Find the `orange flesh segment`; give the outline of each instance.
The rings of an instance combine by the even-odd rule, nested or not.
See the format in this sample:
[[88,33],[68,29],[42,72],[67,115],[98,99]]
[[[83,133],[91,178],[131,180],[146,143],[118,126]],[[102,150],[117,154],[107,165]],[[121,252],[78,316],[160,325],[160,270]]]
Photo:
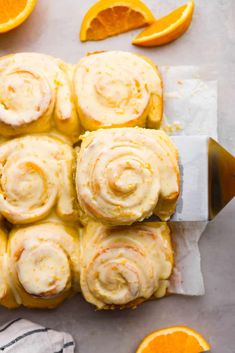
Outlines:
[[172,25],[179,20],[183,13],[187,7],[187,5],[183,5],[168,15],[155,22],[151,25],[138,36],[139,38],[147,36],[149,36],[155,33],[159,33],[163,31],[168,28],[172,23]]
[[183,332],[176,332],[174,333],[155,337],[142,352],[143,353],[200,353],[204,351],[203,348],[196,339],[196,338],[187,334]]
[[98,39],[103,39],[109,36],[111,36],[128,31],[128,30],[141,27],[147,23],[143,15],[137,12],[132,10],[128,7],[122,6],[115,6],[102,11],[101,11],[97,17],[91,22],[88,30],[87,31],[87,40]]
[[13,19],[20,13],[24,10],[27,4],[27,0],[0,0],[0,23],[4,23],[9,21],[9,20]]

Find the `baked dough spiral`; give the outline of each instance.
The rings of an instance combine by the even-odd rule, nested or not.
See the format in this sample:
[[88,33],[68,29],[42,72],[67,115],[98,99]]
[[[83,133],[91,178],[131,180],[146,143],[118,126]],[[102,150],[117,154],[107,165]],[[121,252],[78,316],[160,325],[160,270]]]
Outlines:
[[77,160],[76,183],[78,200],[81,208],[87,215],[101,222],[116,225],[127,225],[148,218],[154,213],[162,220],[168,220],[174,212],[179,190],[179,178],[178,153],[170,138],[162,131],[138,128],[122,128],[118,129],[103,129],[85,134]]
[[91,54],[80,60],[75,69],[74,83],[78,113],[82,124],[86,130],[94,130],[104,127],[132,127],[137,126],[155,128],[159,128],[162,117],[162,82],[157,68],[151,60],[131,53],[119,51],[110,51]]
[[171,244],[169,227],[164,223],[145,223],[134,225],[127,227],[113,227],[100,224],[102,223],[90,222],[85,229],[82,239],[81,268],[81,290],[86,300],[100,309],[120,307],[133,307],[142,302],[153,297],[157,298],[165,295],[168,284],[168,280],[171,274],[173,265],[173,252]]
[[74,228],[55,222],[47,222],[22,228],[13,229],[9,238],[6,252],[3,256],[4,261],[1,261],[1,253],[0,258],[1,273],[4,277],[5,285],[5,292],[2,298],[1,303],[6,306],[12,308],[22,305],[33,308],[53,308],[57,306],[68,297],[79,290],[80,264],[80,241],[78,235],[78,231]]
[[75,141],[79,135],[79,122],[74,103],[73,91],[71,87],[72,83],[70,78],[73,74],[73,68],[60,60],[46,55],[33,53],[19,53],[0,58],[0,134],[7,137],[17,136],[22,134],[44,132],[55,128]]
[[75,193],[72,179],[73,175],[74,151],[69,145],[57,139],[46,136],[32,135],[11,140],[0,145],[0,213],[12,223],[17,224],[21,224],[33,222],[44,218],[56,207],[57,214],[64,219],[73,219],[76,217],[75,202]]

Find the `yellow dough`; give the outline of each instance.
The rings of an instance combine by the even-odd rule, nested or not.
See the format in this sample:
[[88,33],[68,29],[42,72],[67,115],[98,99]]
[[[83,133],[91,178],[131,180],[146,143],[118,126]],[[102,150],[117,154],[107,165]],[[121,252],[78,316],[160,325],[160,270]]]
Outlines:
[[78,230],[72,227],[67,226],[57,222],[46,222],[22,228],[16,228],[11,231],[3,266],[0,256],[1,276],[4,272],[6,292],[4,300],[1,300],[1,304],[6,306],[12,308],[22,305],[32,308],[53,308],[57,306],[67,298],[79,290],[80,266],[80,243]]
[[28,133],[36,133],[49,131],[55,129],[66,135],[74,141],[78,138],[80,133],[79,120],[74,105],[74,101],[71,78],[73,74],[74,67],[66,64],[61,60],[46,55],[34,53],[19,53],[0,58],[0,135],[7,137],[12,137]]
[[172,272],[173,264],[173,252],[171,244],[169,227],[164,223],[145,223],[123,227],[115,227],[107,226],[94,222],[89,222],[82,236],[81,269],[81,290],[86,300],[100,309],[120,307],[134,307],[140,303],[148,299],[161,297],[165,295],[168,287],[168,280]]
[[13,294],[8,285],[7,281],[7,277],[8,273],[5,269],[6,269],[7,257],[7,245],[8,235],[2,224],[1,219],[0,221],[0,304],[4,306],[6,306],[10,308],[13,308],[17,306],[14,295]]
[[80,126],[79,117],[85,130],[95,130],[102,127],[132,127],[137,126],[153,128],[160,128],[163,112],[163,98],[162,81],[157,66],[148,58],[127,52],[117,51],[106,52],[94,53],[81,59],[77,65],[68,64],[59,59],[39,53],[19,53],[6,56],[0,58],[0,136],[9,138],[27,134],[58,131],[69,138],[72,142],[76,142],[80,134]]
[[[180,177],[177,149],[169,137],[160,128],[163,111],[163,85],[158,69],[151,60],[142,56],[122,51],[110,51],[90,54],[79,61],[77,65],[68,64],[59,59],[36,53],[18,53],[0,58],[0,304],[8,308],[23,306],[31,308],[54,308],[76,293],[81,292],[87,301],[99,309],[132,308],[147,300],[165,296],[174,264],[174,256],[171,240],[171,230],[165,222],[146,223],[142,221],[155,214],[164,222],[174,213],[180,190]],[[85,227],[80,229],[79,222]],[[82,142],[78,147],[79,137]]]
[[17,224],[22,224],[29,223],[43,219],[55,208],[57,213],[62,219],[69,220],[76,219],[75,191],[73,183],[73,174],[74,152],[71,146],[58,139],[41,135],[33,135],[14,139],[0,145],[0,213],[12,223]]
[[149,217],[154,213],[162,220],[168,220],[174,212],[176,203],[179,193],[180,176],[178,162],[178,153],[170,138],[163,131],[137,128],[122,128],[118,129],[103,129],[85,134],[77,159],[76,181],[77,195],[80,206],[84,213],[96,220],[113,225],[128,225]]
[[103,52],[95,53],[81,59],[75,68],[74,80],[77,108],[82,125],[87,130],[95,130],[99,128],[146,126],[152,128],[159,128],[162,118],[163,103],[162,100],[162,81],[157,68],[151,60],[131,53],[119,51]]

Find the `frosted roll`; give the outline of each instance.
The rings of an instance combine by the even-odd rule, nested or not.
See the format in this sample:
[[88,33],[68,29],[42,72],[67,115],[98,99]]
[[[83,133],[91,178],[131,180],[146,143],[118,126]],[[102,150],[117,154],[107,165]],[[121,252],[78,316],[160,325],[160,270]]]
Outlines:
[[66,64],[61,60],[46,55],[33,53],[19,53],[0,58],[0,134],[6,137],[10,137],[28,133],[43,132],[55,129],[65,134],[73,140],[77,139],[79,135],[79,123],[74,104],[73,95],[71,87],[72,83],[70,78],[73,70],[72,66]]
[[173,253],[170,238],[170,231],[168,227],[165,223],[140,224],[127,227],[111,227],[96,223],[90,222],[85,230],[82,239],[81,270],[81,288],[86,300],[100,309],[120,307],[134,307],[147,299],[161,297],[165,295],[168,287],[168,279],[171,274],[173,263]]
[[114,225],[125,225],[140,221],[154,214],[167,221],[174,212],[179,190],[179,179],[178,152],[170,139],[163,131],[140,129],[142,128],[121,128],[119,129],[106,129],[84,134],[82,144],[77,159],[76,184],[78,201],[83,212],[94,219]]
[[8,307],[16,307],[20,305],[36,308],[52,308],[58,306],[61,302],[74,293],[79,290],[80,266],[80,250],[79,231],[74,228],[64,225],[58,222],[46,222],[44,223],[17,229],[11,231],[1,271],[5,279],[6,294],[2,296],[3,301],[2,304]]
[[74,202],[75,197],[72,176],[74,157],[73,149],[67,144],[62,142],[58,139],[45,136],[34,135],[11,140],[0,145],[0,213],[12,223],[21,224],[33,222],[44,218],[55,208],[58,215],[64,219],[72,219],[76,216],[76,212]]
[[77,108],[81,122],[85,129],[90,130],[95,130],[99,128],[145,126],[153,128],[159,128],[162,117],[162,82],[157,68],[151,60],[131,53],[119,51],[111,51],[91,54],[80,60],[75,69],[74,82]]

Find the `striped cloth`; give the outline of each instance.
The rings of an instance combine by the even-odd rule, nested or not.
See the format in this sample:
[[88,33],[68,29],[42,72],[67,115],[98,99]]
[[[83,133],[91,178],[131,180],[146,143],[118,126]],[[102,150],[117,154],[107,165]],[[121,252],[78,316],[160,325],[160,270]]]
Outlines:
[[0,328],[0,352],[23,353],[74,353],[75,343],[71,335],[63,332],[58,332],[48,328],[43,327],[39,325],[23,319],[17,319],[10,322],[1,327]]

